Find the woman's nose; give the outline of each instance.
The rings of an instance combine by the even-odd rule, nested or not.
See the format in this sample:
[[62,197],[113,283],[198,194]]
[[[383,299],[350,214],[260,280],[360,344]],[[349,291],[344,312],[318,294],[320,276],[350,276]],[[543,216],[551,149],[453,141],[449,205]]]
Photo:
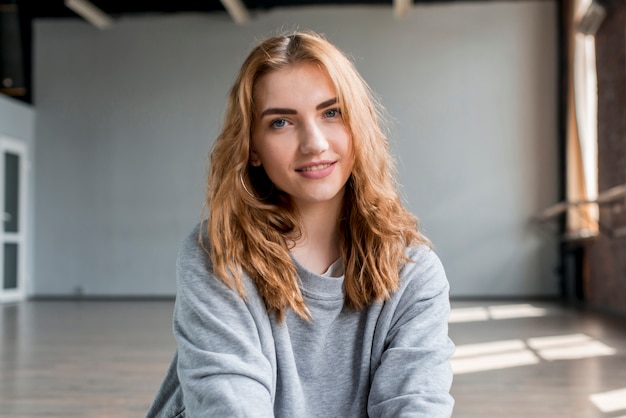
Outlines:
[[318,125],[317,123],[312,122],[302,125],[300,144],[300,151],[304,154],[319,154],[327,150],[329,146],[328,141],[322,129]]

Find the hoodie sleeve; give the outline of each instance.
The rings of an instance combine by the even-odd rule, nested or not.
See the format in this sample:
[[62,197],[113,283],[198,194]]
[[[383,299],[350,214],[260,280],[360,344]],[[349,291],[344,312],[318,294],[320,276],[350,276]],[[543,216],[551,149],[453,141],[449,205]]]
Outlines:
[[410,257],[413,261],[406,264],[401,272],[401,287],[384,308],[381,317],[381,328],[387,332],[376,337],[373,349],[374,367],[368,403],[368,413],[370,417],[413,417],[446,418],[451,417],[454,401],[449,392],[453,377],[450,362],[450,358],[454,351],[454,346],[448,335],[448,320],[450,309],[448,292],[449,286],[442,264],[433,251],[426,247],[411,249]]
[[272,417],[275,382],[275,361],[272,361],[262,329],[269,329],[269,324],[263,303],[254,286],[246,284],[247,296],[245,300],[213,275],[208,256],[198,244],[198,228],[183,244],[179,253],[177,265],[177,297],[174,312],[174,333],[177,343],[177,372],[182,388],[186,417]]

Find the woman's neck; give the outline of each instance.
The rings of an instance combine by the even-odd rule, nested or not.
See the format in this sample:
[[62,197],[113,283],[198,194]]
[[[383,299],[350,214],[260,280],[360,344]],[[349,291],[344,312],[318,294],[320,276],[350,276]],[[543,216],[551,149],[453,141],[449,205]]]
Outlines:
[[340,245],[338,227],[338,221],[341,210],[341,203],[334,203],[327,205],[315,205],[315,207],[305,208],[299,208],[300,212],[302,228],[302,237],[297,241],[295,246],[291,251],[293,255],[303,267],[312,272],[318,274],[324,273],[340,256]]

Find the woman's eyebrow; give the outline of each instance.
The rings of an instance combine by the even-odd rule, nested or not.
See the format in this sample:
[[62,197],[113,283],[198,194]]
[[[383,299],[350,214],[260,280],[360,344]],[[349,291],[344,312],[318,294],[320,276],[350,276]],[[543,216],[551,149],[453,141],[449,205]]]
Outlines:
[[267,115],[276,114],[297,114],[297,112],[295,109],[283,108],[268,108],[263,111],[260,116],[263,117]]
[[321,103],[316,106],[316,110],[320,110],[329,106],[336,104],[338,101],[338,99],[336,97],[325,101]]
[[[285,108],[268,108],[261,113],[260,117],[263,117],[267,115],[283,114],[287,114],[294,115],[298,113],[295,109]],[[316,106],[316,110],[320,110],[337,103],[338,99],[336,97],[327,100],[321,103]]]

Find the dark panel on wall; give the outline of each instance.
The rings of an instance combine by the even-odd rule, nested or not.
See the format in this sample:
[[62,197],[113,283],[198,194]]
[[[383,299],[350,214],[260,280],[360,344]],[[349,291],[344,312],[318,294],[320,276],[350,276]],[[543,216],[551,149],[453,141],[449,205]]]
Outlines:
[[[599,192],[626,183],[626,1],[615,1],[610,6],[608,15],[596,36],[596,53],[598,76],[598,144]],[[600,214],[600,222],[606,227],[606,231],[590,244],[589,260],[590,274],[587,290],[589,303],[595,306],[626,314],[626,236],[618,237],[611,236],[610,229],[626,227],[626,201],[623,200],[615,205],[602,207]]]
[[31,19],[25,12],[27,8],[16,2],[8,2],[0,0],[0,92],[30,103],[31,94],[30,89],[31,79],[30,75],[31,63],[30,50],[31,36],[30,32],[31,24]]

